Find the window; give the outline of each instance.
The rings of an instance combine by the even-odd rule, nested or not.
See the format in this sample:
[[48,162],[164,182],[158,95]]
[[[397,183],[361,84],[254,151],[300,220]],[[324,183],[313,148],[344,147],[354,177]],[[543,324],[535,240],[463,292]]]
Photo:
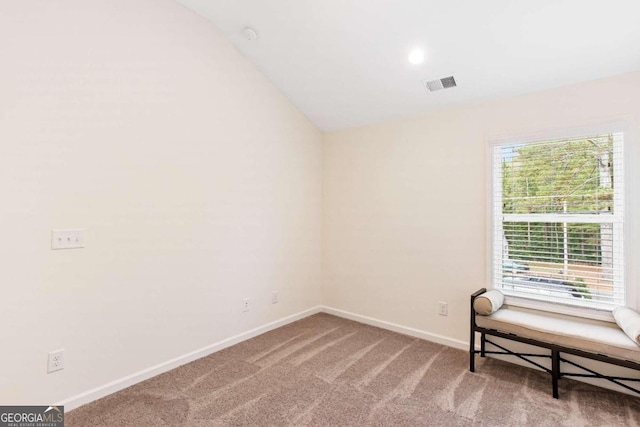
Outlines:
[[499,144],[493,147],[493,286],[509,296],[605,310],[625,304],[623,252],[624,202],[623,179],[623,133],[610,133],[565,139],[520,143]]

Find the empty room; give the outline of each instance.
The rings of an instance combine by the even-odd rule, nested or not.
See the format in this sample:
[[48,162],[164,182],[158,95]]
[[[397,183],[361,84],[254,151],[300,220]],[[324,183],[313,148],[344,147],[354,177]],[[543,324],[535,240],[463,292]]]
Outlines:
[[415,0],[26,0],[0,2],[0,221],[2,241],[0,269],[0,426],[640,426],[640,3],[636,0],[439,1]]

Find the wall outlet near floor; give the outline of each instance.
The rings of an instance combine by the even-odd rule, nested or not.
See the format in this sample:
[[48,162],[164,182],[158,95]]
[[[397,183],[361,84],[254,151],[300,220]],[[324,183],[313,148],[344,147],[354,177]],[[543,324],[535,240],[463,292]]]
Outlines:
[[60,370],[64,369],[64,348],[59,350],[53,351],[48,353],[48,367],[47,372],[50,373]]
[[250,299],[248,298],[244,298],[242,304],[242,312],[246,312],[250,311]]
[[448,314],[448,303],[444,302],[439,302],[439,307],[438,314],[442,316],[447,316]]
[[274,291],[272,292],[271,303],[274,304],[275,304],[279,302],[279,296],[278,291]]

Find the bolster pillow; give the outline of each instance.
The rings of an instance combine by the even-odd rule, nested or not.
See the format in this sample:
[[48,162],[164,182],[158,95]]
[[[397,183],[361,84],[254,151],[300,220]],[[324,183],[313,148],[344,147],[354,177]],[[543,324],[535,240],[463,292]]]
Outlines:
[[618,307],[614,309],[613,314],[615,320],[618,325],[636,344],[640,345],[640,314],[637,312],[627,307]]
[[478,314],[483,315],[489,315],[495,312],[503,305],[504,301],[504,295],[500,291],[496,290],[490,290],[480,295],[475,299],[474,304],[474,309]]

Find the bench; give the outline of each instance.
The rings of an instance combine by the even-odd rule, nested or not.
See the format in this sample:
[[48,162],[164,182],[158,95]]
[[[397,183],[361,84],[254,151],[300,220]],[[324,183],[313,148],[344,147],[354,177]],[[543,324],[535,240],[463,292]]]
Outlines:
[[[503,307],[501,301],[490,315],[478,315],[476,299],[488,291],[484,287],[471,295],[470,338],[470,371],[475,373],[475,355],[479,353],[482,358],[491,353],[514,356],[550,374],[552,383],[552,396],[558,399],[558,380],[563,377],[575,377],[604,379],[635,393],[640,395],[640,390],[628,384],[640,382],[640,378],[634,378],[606,375],[564,358],[566,354],[632,369],[640,371],[640,346],[615,324],[590,324],[578,319],[564,318],[558,319],[539,314]],[[549,351],[541,354],[524,353],[510,350],[490,340],[488,336],[497,337],[538,347]],[[550,369],[532,358],[551,359]],[[563,369],[566,365],[578,368],[584,373],[569,372]],[[476,333],[480,333],[480,350],[475,349]],[[503,351],[487,351],[486,347],[487,343]],[[487,305],[489,293],[481,302]],[[492,300],[490,304],[497,305]]]

